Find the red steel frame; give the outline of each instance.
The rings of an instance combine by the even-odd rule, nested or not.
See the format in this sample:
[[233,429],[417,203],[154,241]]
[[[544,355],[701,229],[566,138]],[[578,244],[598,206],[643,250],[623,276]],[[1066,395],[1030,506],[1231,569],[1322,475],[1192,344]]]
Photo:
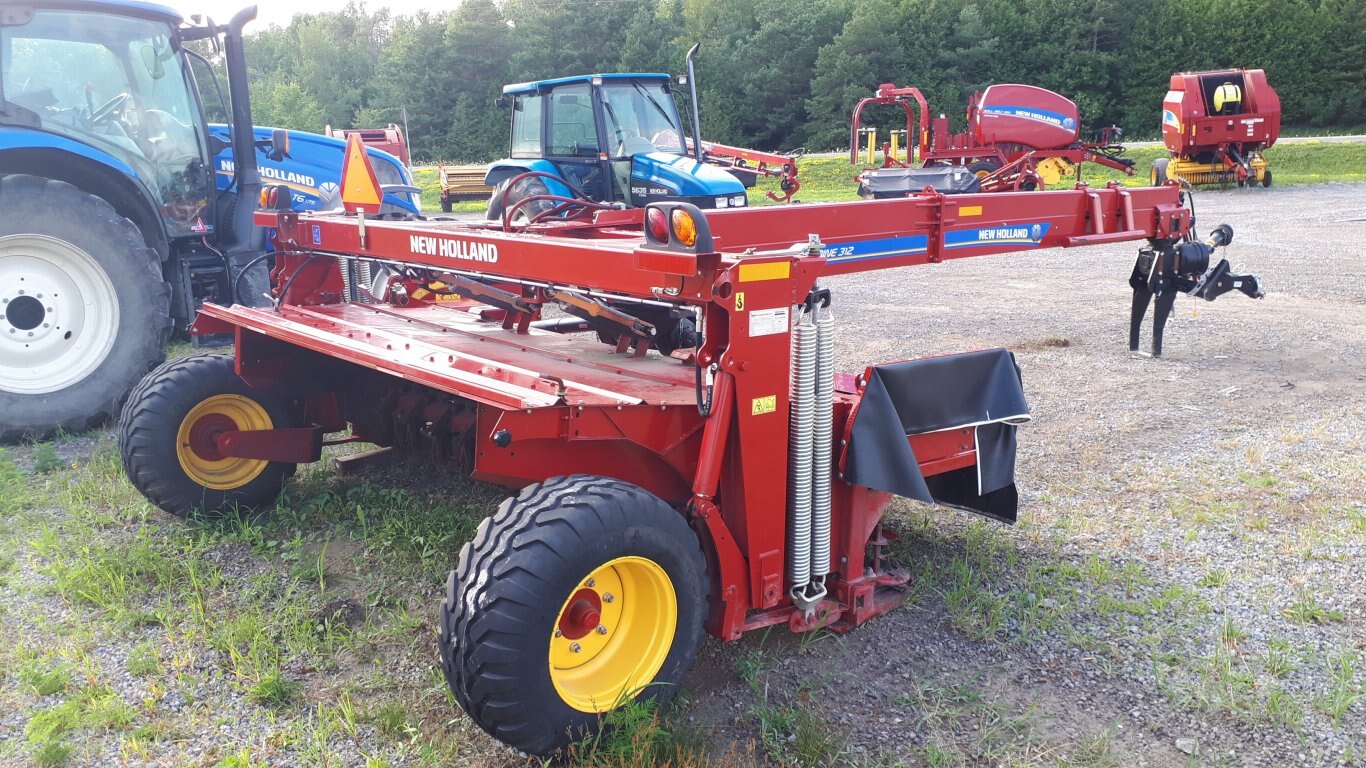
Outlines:
[[[901,602],[906,574],[883,569],[879,520],[891,496],[842,480],[848,434],[861,394],[863,377],[839,376],[835,404],[831,594],[812,615],[792,605],[785,576],[790,338],[788,330],[760,327],[804,300],[821,277],[1039,248],[1181,237],[1191,225],[1175,186],[1127,189],[1112,186],[1016,195],[923,195],[897,200],[708,211],[700,223],[715,244],[711,253],[653,247],[642,235],[644,210],[600,211],[594,220],[540,224],[512,233],[487,224],[377,221],[354,215],[258,211],[257,224],[277,229],[276,285],[289,288],[274,310],[205,305],[193,328],[196,333],[235,332],[237,370],[248,382],[303,398],[307,420],[332,432],[351,424],[357,439],[391,439],[365,425],[343,392],[348,381],[368,377],[456,396],[426,405],[422,423],[472,431],[472,477],[515,487],[575,471],[619,477],[650,490],[689,515],[709,559],[713,596],[708,631],[725,639],[778,622],[802,631],[818,625],[847,629]],[[700,313],[705,337],[694,362],[714,372],[708,417],[700,413],[693,360],[620,354],[598,341],[539,329],[530,324],[546,288],[690,305]],[[496,309],[467,302],[412,301],[404,305],[343,303],[336,256],[374,259],[447,274],[477,275],[521,293],[529,309]],[[909,437],[926,476],[975,464],[972,429],[956,429]]]

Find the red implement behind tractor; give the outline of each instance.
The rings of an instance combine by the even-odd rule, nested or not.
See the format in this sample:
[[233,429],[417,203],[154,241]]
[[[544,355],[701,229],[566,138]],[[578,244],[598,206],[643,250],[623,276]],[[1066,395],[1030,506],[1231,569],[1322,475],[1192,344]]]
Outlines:
[[1152,185],[1164,184],[1168,178],[1180,178],[1192,184],[1236,184],[1240,187],[1251,184],[1272,185],[1272,174],[1262,153],[1274,144],[1279,135],[1281,115],[1279,97],[1269,85],[1262,70],[1222,70],[1174,74],[1163,103],[1162,124],[1163,141],[1172,157],[1155,160],[1151,174]]
[[364,144],[392,154],[399,158],[405,167],[410,165],[409,147],[403,129],[396,124],[391,124],[384,128],[333,128],[329,125],[325,129],[325,135],[344,140],[348,139],[352,135],[358,135]]
[[[850,161],[857,165],[864,109],[871,105],[900,105],[906,115],[906,156],[899,160],[893,143],[885,144],[883,167],[866,169],[859,174],[860,196],[878,199],[903,196],[930,186],[945,193],[1028,191],[1044,188],[1074,173],[1080,181],[1080,163],[1094,162],[1132,175],[1133,160],[1123,157],[1122,132],[1116,125],[1105,128],[1093,143],[1080,141],[1080,117],[1075,103],[1058,94],[1035,86],[1011,84],[992,85],[971,97],[967,113],[967,131],[950,134],[949,121],[944,115],[927,121],[928,106],[925,97],[915,87],[899,88],[889,82],[879,86],[875,96],[860,100],[852,117]],[[922,168],[911,166],[918,159]]]
[[376,219],[364,169],[348,168],[346,212],[259,211],[256,222],[276,230],[272,308],[205,305],[192,331],[235,335],[235,357],[199,356],[170,362],[146,378],[125,406],[119,438],[123,463],[134,484],[155,504],[176,514],[269,503],[297,464],[319,460],[324,445],[357,440],[444,459],[457,471],[516,490],[456,556],[437,624],[442,667],[455,699],[480,727],[515,748],[543,756],[600,727],[601,715],[631,700],[671,698],[691,663],[704,630],[726,641],[765,627],[850,629],[902,603],[910,575],[888,564],[881,516],[894,495],[956,506],[1010,523],[1016,518],[1015,433],[1029,416],[1015,359],[1002,349],[871,365],[847,375],[834,369],[836,327],[826,277],[1017,251],[1146,240],[1132,277],[1136,319],[1157,295],[1156,344],[1177,290],[1208,299],[1233,289],[1258,294],[1256,279],[1210,266],[1210,254],[1232,236],[1226,226],[1199,242],[1177,187],[1079,189],[1046,193],[948,196],[931,192],[896,200],[703,211],[690,203],[666,200],[635,209],[578,208],[583,214],[522,224]]

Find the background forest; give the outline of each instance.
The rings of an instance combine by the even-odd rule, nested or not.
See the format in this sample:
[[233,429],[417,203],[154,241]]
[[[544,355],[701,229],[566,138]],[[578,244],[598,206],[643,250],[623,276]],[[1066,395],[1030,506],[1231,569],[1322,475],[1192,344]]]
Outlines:
[[475,162],[504,156],[508,115],[492,106],[505,83],[607,71],[681,72],[687,47],[701,41],[698,67],[703,133],[710,140],[765,149],[817,151],[845,147],[852,104],[884,82],[919,86],[934,109],[960,121],[970,93],[992,83],[1021,82],[1056,90],[1078,103],[1087,133],[1114,122],[1135,138],[1157,135],[1161,99],[1173,72],[1228,67],[1264,68],[1282,100],[1285,125],[1312,131],[1341,131],[1366,124],[1366,0],[500,0],[464,0],[452,11],[406,17],[352,3],[339,12],[295,17],[290,26],[260,29],[247,40],[255,123],[320,132],[325,125],[371,127],[397,121],[406,107],[415,159]]

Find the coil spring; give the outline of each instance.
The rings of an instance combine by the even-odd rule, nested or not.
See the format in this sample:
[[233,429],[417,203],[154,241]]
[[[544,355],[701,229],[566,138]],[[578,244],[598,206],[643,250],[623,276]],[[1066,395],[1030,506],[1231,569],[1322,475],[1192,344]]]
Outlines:
[[812,471],[812,545],[811,566],[813,582],[822,585],[822,597],[824,579],[830,568],[832,459],[834,372],[834,340],[835,324],[833,314],[828,310],[815,322],[817,333],[817,361],[814,388],[814,402],[812,448],[814,453]]
[[800,600],[810,579],[811,567],[813,437],[818,346],[817,329],[810,314],[799,313],[792,335],[792,369],[790,389],[789,484],[789,537],[788,560],[794,600]]
[[371,303],[368,293],[371,289],[372,285],[372,267],[370,262],[365,260],[359,260],[354,264],[355,280],[357,290],[354,291],[356,298],[362,303]]
[[342,289],[342,299],[344,303],[349,303],[353,302],[355,294],[355,284],[354,273],[352,267],[351,260],[341,256],[337,257],[339,270],[341,275]]

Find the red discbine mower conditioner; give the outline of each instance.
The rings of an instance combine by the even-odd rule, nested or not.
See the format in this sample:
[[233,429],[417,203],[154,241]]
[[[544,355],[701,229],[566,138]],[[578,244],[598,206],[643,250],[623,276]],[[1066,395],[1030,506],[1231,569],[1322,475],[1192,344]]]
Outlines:
[[455,698],[475,722],[503,743],[543,756],[600,727],[601,715],[633,699],[670,699],[690,665],[704,630],[727,641],[772,625],[845,631],[902,603],[909,574],[888,565],[880,518],[894,495],[962,507],[1008,523],[1015,519],[1014,432],[1029,417],[1015,360],[1003,349],[868,366],[850,376],[833,369],[836,326],[824,277],[1016,251],[1147,240],[1134,273],[1136,317],[1156,294],[1159,326],[1178,288],[1208,298],[1236,288],[1256,294],[1256,280],[1209,267],[1209,256],[1233,234],[1222,226],[1208,242],[1190,238],[1192,219],[1176,186],[957,196],[926,194],[895,200],[706,211],[679,201],[566,216],[563,202],[522,225],[377,219],[363,154],[354,151],[344,183],[348,211],[323,214],[260,210],[257,223],[277,229],[272,308],[204,305],[193,331],[235,335],[235,356],[196,356],[168,363],[143,381],[123,411],[119,448],[130,479],[153,503],[174,514],[270,502],[297,464],[319,460],[327,434],[440,457],[474,478],[515,490],[456,557],[438,623],[442,667]]

